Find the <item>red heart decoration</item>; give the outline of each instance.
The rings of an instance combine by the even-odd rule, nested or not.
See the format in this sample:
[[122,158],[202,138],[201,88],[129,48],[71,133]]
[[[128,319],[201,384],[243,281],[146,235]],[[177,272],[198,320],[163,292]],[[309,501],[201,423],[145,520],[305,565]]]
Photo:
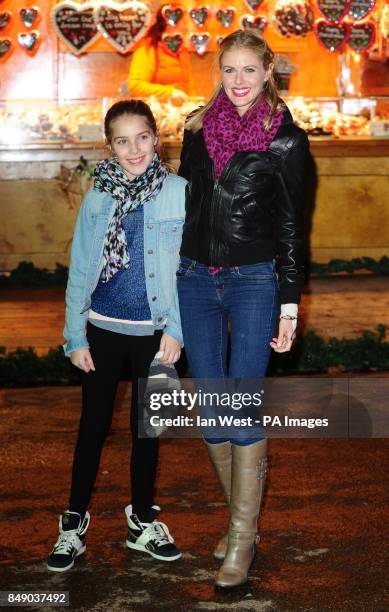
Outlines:
[[200,34],[194,34],[190,36],[189,40],[192,45],[196,51],[198,55],[203,55],[205,54],[210,41],[210,37],[209,33],[204,33]]
[[5,39],[0,39],[0,58],[4,57],[8,52],[10,49],[12,45],[12,43],[10,39],[9,39],[3,38]]
[[317,0],[317,5],[319,10],[326,19],[328,21],[332,23],[340,23],[344,18],[347,14],[349,9],[350,0]]
[[348,32],[347,24],[343,23],[339,24],[328,23],[323,20],[318,20],[315,25],[315,31],[319,42],[328,50],[332,52],[340,49],[347,40]]
[[232,8],[227,8],[229,9],[219,9],[216,13],[216,18],[221,24],[223,26],[226,28],[230,27],[231,24],[234,18],[235,12],[236,11]]
[[95,40],[99,35],[93,16],[93,5],[88,3],[78,4],[69,0],[55,6],[52,11],[51,17],[53,26],[58,36],[72,52],[78,55],[87,49]]
[[0,14],[0,30],[4,29],[8,24],[10,21],[12,15],[10,12],[6,11],[1,13]]
[[33,51],[37,45],[39,38],[39,32],[35,30],[33,31],[20,33],[18,36],[18,40],[19,44],[29,52]]
[[258,9],[261,4],[262,4],[263,0],[244,0],[249,9],[253,11],[254,12]]
[[165,20],[169,25],[174,26],[180,21],[183,15],[183,11],[180,7],[176,7],[172,5],[165,5],[162,9],[162,14]]
[[197,26],[202,27],[203,27],[205,23],[208,16],[208,8],[206,7],[201,7],[197,8],[194,8],[189,11],[189,14],[191,18]]
[[374,23],[370,22],[366,22],[358,24],[354,23],[349,25],[349,34],[348,38],[347,43],[353,50],[359,53],[363,53],[372,46],[375,40],[376,34],[376,29]]
[[36,22],[38,18],[40,13],[39,8],[34,6],[34,7],[20,9],[19,14],[22,21],[26,27],[30,28]]
[[262,34],[267,26],[267,19],[263,16],[259,16],[255,17],[248,14],[244,14],[241,18],[240,22],[243,29],[253,29],[257,31]]
[[364,18],[372,11],[376,4],[376,0],[350,0],[349,8],[348,12],[348,16],[358,21]]
[[183,37],[178,33],[174,34],[171,35],[167,34],[166,34],[162,36],[162,41],[165,46],[172,52],[177,54],[179,50],[183,43]]
[[105,5],[103,3],[96,7],[94,14],[95,21],[98,29],[110,44],[121,53],[126,53],[132,49],[137,41],[143,37],[150,26],[151,20],[151,12],[148,6],[142,2],[135,0],[121,3]]

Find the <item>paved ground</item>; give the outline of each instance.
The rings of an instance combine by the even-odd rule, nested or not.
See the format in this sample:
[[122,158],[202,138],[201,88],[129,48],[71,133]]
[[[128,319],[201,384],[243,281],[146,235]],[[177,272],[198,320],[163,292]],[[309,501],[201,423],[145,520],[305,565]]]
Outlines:
[[[324,338],[336,337],[355,338],[364,330],[374,330],[379,323],[389,324],[389,276],[366,275],[336,276],[325,279],[312,279],[304,291],[300,307],[299,330],[313,329]],[[33,346],[39,354],[45,354],[49,348],[62,343],[62,335],[64,316],[64,289],[36,289],[34,290],[3,290],[0,299],[1,308],[0,315],[0,344],[11,350],[19,346],[26,347]]]
[[167,522],[184,554],[181,560],[172,564],[164,564],[127,550],[124,545],[125,527],[123,509],[129,500],[128,482],[129,434],[127,426],[128,387],[122,387],[111,434],[105,448],[99,477],[90,510],[92,519],[87,541],[87,552],[74,569],[63,575],[48,574],[43,560],[57,537],[57,514],[66,507],[71,463],[79,410],[79,388],[54,388],[2,391],[0,408],[2,435],[0,461],[1,483],[1,590],[66,590],[70,592],[71,610],[106,612],[202,611],[309,612],[383,612],[387,609],[388,543],[387,532],[389,477],[387,468],[389,444],[386,440],[270,440],[270,471],[261,522],[262,538],[248,587],[233,595],[225,596],[214,593],[213,577],[218,565],[211,558],[211,550],[227,522],[227,515],[201,440],[167,440],[162,443],[157,500],[163,508],[161,519]]

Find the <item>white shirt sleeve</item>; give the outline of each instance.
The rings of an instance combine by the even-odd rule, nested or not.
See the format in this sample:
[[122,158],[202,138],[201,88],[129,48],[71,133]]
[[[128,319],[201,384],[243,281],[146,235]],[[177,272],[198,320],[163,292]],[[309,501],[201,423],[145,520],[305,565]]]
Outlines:
[[286,304],[281,304],[281,315],[287,315],[293,317],[297,317],[293,320],[292,321],[292,325],[293,331],[295,331],[297,327],[298,308],[298,304],[290,303]]

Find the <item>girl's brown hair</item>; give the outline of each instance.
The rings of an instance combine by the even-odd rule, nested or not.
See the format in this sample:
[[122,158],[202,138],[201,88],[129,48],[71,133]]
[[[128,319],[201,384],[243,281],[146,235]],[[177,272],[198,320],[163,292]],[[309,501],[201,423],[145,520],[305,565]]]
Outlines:
[[149,106],[141,100],[133,99],[116,102],[110,107],[106,114],[104,121],[104,131],[107,142],[110,143],[112,138],[112,123],[117,119],[125,115],[138,115],[143,117],[149,127],[156,136],[157,134],[157,125],[153,114]]
[[[254,52],[258,56],[262,63],[265,70],[274,64],[274,53],[270,48],[266,41],[263,37],[251,30],[237,30],[229,35],[221,41],[218,57],[219,69],[222,65],[222,59],[225,52],[235,49],[248,49]],[[270,112],[264,123],[265,130],[270,129],[275,114],[278,108],[284,108],[284,104],[280,101],[275,80],[273,69],[263,87],[262,94],[269,104],[270,108]],[[206,105],[190,115],[185,124],[185,128],[194,132],[198,131],[202,126],[203,117],[219,94],[223,85],[219,83],[213,95]],[[253,102],[254,106],[259,100]]]

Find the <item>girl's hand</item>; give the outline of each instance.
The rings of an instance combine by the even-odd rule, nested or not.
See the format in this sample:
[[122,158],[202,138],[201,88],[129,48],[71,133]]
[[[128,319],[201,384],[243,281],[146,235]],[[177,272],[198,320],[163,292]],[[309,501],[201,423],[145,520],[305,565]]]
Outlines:
[[179,342],[173,337],[166,333],[163,333],[160,344],[160,351],[163,351],[163,355],[160,359],[161,363],[168,365],[171,365],[177,362],[180,357],[181,351],[181,347]]
[[293,331],[292,320],[284,319],[280,319],[279,322],[278,338],[274,338],[270,345],[276,353],[281,353],[286,352],[291,349],[292,343],[296,336],[295,332]]
[[73,351],[70,356],[71,363],[82,370],[87,373],[91,371],[95,371],[95,367],[90,353],[89,349],[86,348]]

